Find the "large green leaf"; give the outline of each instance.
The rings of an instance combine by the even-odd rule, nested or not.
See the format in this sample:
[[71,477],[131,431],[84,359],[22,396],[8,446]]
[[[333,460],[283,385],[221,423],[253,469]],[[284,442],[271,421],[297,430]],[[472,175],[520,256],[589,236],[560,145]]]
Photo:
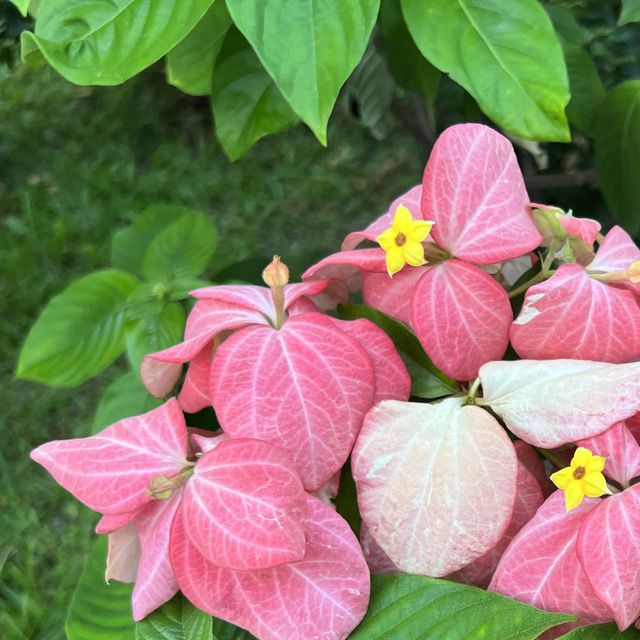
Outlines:
[[159,59],[179,43],[194,27],[206,12],[213,0],[165,0],[161,2],[149,0],[41,0],[34,33],[25,33],[25,42],[31,41],[38,46],[49,63],[70,82],[83,85],[113,85],[122,83]]
[[379,25],[383,46],[390,69],[399,86],[407,90],[418,91],[428,106],[432,106],[435,101],[441,73],[419,51],[410,35],[402,15],[399,0],[381,0],[379,21]]
[[135,630],[135,640],[212,640],[212,617],[196,608],[185,598],[180,593],[173,598],[136,625]]
[[249,41],[263,64],[292,108],[311,129],[322,144],[326,144],[326,127],[340,89],[363,56],[378,13],[380,0],[296,0],[290,3],[279,0],[227,0],[228,7],[235,24]]
[[570,135],[564,110],[569,100],[568,78],[562,51],[549,18],[537,0],[519,0],[515,2],[500,0],[402,0],[402,8],[410,32],[418,47],[429,61],[465,88],[476,100],[483,111],[497,124],[511,133],[530,139],[569,141]]
[[92,273],[73,282],[60,294],[54,297],[45,308],[31,329],[20,353],[17,368],[17,377],[41,382],[56,387],[74,387],[97,374],[110,364],[123,352],[125,344],[124,310],[126,302],[139,285],[138,279],[128,273],[112,269]]
[[212,85],[212,75],[216,59],[219,53],[226,34],[232,23],[225,4],[224,0],[217,0],[187,37],[168,53],[166,59],[166,66],[168,82],[186,93],[198,96],[210,94]]
[[226,37],[214,69],[211,99],[216,128],[216,134],[227,156],[232,160],[236,160],[248,152],[255,142],[267,135],[285,130],[299,121],[248,44],[236,29],[231,29]]
[[131,603],[132,585],[123,584],[113,580],[108,585],[105,580],[105,572],[107,549],[107,536],[101,536],[95,544],[88,558],[71,601],[65,625],[65,629],[68,640],[134,640],[134,623],[131,611]]
[[131,371],[122,375],[109,385],[103,393],[95,413],[91,432],[95,433],[112,424],[125,418],[142,414],[155,408],[161,404],[161,400],[151,396],[141,382],[135,372]]
[[640,630],[632,627],[621,633],[614,622],[608,624],[602,624],[585,626],[577,628],[566,634],[561,636],[558,640],[640,640]]
[[217,230],[206,216],[197,211],[188,211],[158,233],[149,244],[143,259],[143,271],[146,278],[150,280],[168,282],[200,275],[206,268],[215,250],[217,243]]
[[386,576],[372,575],[372,588],[370,604],[366,616],[351,636],[349,640],[379,640],[391,638],[401,638],[405,640],[421,640],[425,638],[485,638],[493,640],[532,640],[549,628],[574,619],[571,615],[547,613],[499,595],[473,587],[443,580],[405,574]]
[[[409,372],[412,376],[412,393],[414,384],[418,383],[419,390],[418,397],[425,397],[434,398],[452,394],[459,389],[457,383],[449,378],[436,367],[425,352],[418,339],[405,325],[377,310],[362,304],[343,304],[338,306],[338,312],[341,319],[352,320],[364,318],[374,323],[387,333],[398,350],[412,360],[417,368],[423,371],[417,371],[413,366],[409,368]],[[426,395],[427,380],[428,378],[433,395]]]
[[613,214],[629,232],[634,233],[640,229],[640,159],[640,80],[625,82],[617,86],[613,91],[600,105],[595,115],[594,124],[596,163],[600,185]]
[[176,344],[182,340],[185,323],[185,314],[182,306],[178,303],[153,305],[148,313],[141,317],[133,327],[126,332],[126,348],[129,361],[134,371],[138,371],[144,356]]
[[255,637],[247,631],[220,619],[213,618],[212,626],[213,634],[213,640],[254,640]]
[[640,22],[640,0],[622,0],[622,7],[618,22],[618,25],[621,26],[631,22]]

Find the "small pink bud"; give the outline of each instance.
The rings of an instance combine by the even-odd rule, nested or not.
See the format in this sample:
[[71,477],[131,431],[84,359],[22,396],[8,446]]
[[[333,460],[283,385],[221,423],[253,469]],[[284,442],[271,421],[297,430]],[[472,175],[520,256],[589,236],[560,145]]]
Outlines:
[[263,270],[262,277],[265,283],[272,289],[278,289],[283,287],[289,283],[289,271],[287,266],[281,261],[279,256],[275,255],[271,263]]

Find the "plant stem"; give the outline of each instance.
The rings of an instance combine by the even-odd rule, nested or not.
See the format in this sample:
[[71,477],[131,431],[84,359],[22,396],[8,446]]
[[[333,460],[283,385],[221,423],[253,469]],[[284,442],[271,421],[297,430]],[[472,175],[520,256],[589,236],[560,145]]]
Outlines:
[[565,468],[569,465],[553,452],[543,448],[536,447],[536,451],[537,451],[544,457],[550,461],[553,465],[559,469]]

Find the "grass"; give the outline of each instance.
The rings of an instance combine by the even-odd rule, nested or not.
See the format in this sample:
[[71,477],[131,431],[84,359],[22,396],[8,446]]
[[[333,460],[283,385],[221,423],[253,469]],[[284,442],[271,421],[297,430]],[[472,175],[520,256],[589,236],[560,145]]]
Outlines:
[[92,539],[96,517],[57,486],[47,474],[28,459],[29,451],[43,441],[86,434],[100,393],[120,366],[74,390],[56,390],[12,378],[19,347],[41,307],[74,277],[108,264],[110,231],[133,220],[137,212],[151,204],[163,202],[194,206],[211,215],[220,231],[221,242],[215,260],[215,269],[254,255],[292,254],[335,250],[346,231],[363,226],[396,195],[419,181],[425,157],[409,138],[399,131],[381,144],[337,114],[329,131],[330,148],[324,150],[302,126],[261,142],[247,158],[230,165],[212,136],[206,102],[188,99],[166,85],[156,69],[121,87],[102,89],[75,88],[47,69],[36,71],[0,68],[0,298],[4,307],[0,316],[0,428],[3,434],[0,447],[0,525],[3,537],[0,552],[0,627],[3,639],[62,639],[66,609]]

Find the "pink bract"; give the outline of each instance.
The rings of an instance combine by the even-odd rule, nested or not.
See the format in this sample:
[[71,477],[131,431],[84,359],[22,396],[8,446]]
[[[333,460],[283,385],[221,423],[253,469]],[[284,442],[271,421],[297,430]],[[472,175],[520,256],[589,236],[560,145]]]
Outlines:
[[369,572],[356,538],[346,523],[327,505],[308,495],[306,529],[307,547],[304,559],[297,562],[252,572],[223,569],[207,561],[190,542],[187,535],[184,518],[176,518],[172,533],[171,559],[181,591],[199,608],[213,615],[243,627],[263,640],[306,640],[310,638],[324,638],[328,640],[341,640],[347,637],[363,617],[367,607],[369,594]]

